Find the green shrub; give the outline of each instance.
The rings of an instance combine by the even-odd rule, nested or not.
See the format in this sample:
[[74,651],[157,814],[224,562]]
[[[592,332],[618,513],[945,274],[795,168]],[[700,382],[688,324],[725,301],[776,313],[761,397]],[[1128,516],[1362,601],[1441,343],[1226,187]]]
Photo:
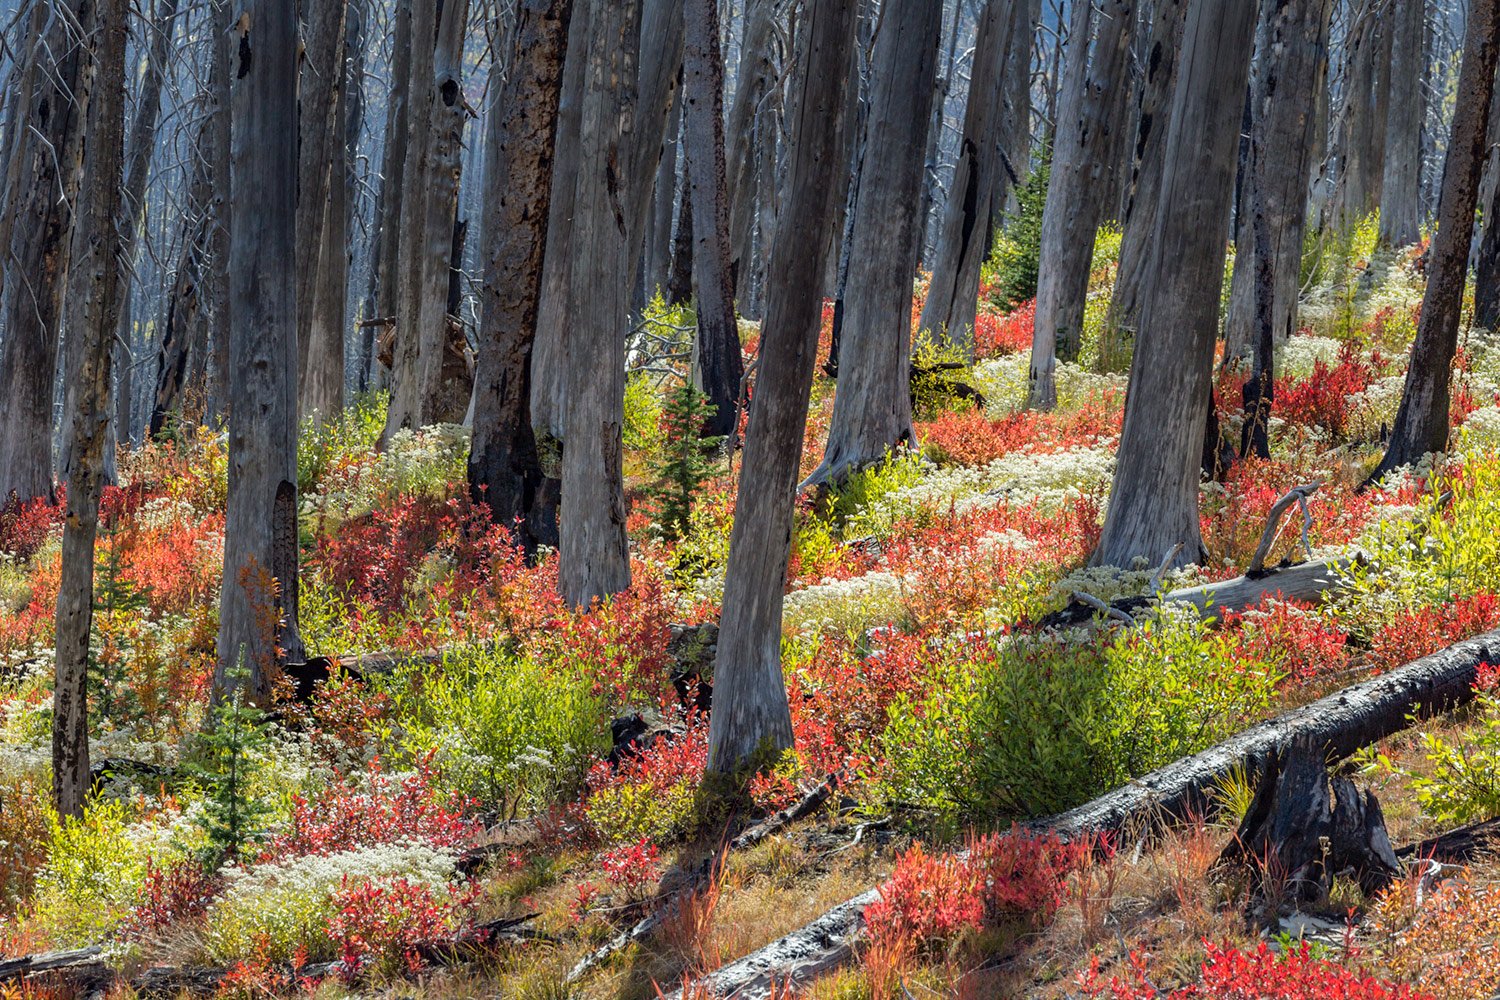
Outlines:
[[651,463],[654,481],[646,493],[658,504],[658,521],[664,537],[673,541],[681,539],[689,530],[692,510],[703,485],[719,470],[718,450],[723,437],[701,437],[701,431],[717,410],[702,391],[686,381],[667,396],[661,422],[664,438],[660,460]]
[[36,877],[35,890],[26,915],[26,924],[62,946],[79,946],[94,943],[108,936],[135,901],[146,874],[149,846],[135,840],[125,806],[117,800],[92,804],[81,819],[49,817],[47,864]]
[[503,808],[539,808],[577,790],[589,766],[609,745],[609,710],[604,696],[595,692],[595,677],[570,674],[566,663],[543,665],[531,659],[496,650],[470,649],[445,655],[441,666],[430,671],[409,670],[398,673],[390,682],[403,749],[413,758],[431,755],[436,774],[447,788]]
[[345,459],[366,455],[375,449],[382,434],[389,400],[388,391],[357,396],[355,403],[331,419],[318,420],[310,415],[301,422],[297,455],[299,492],[307,496],[319,490],[327,473]]
[[997,236],[992,258],[996,281],[994,296],[996,304],[1007,309],[1034,298],[1037,290],[1042,223],[1050,174],[1050,149],[1044,149],[1041,161],[1017,190],[1018,210],[1007,219],[1004,227]]
[[1425,814],[1444,829],[1500,816],[1500,698],[1491,693],[1479,696],[1475,711],[1476,725],[1465,729],[1458,741],[1452,742],[1433,732],[1423,732],[1420,737],[1425,757],[1430,766],[1421,773],[1402,767],[1383,754],[1373,754],[1375,765],[1404,779],[1415,792]]
[[236,684],[232,693],[212,709],[213,724],[202,736],[202,761],[193,771],[208,792],[202,811],[194,820],[206,836],[206,863],[213,866],[242,857],[246,847],[264,839],[271,808],[252,790],[259,755],[268,743],[264,728],[266,721],[263,711],[243,700],[249,676],[243,665],[243,652],[240,667],[229,674]]

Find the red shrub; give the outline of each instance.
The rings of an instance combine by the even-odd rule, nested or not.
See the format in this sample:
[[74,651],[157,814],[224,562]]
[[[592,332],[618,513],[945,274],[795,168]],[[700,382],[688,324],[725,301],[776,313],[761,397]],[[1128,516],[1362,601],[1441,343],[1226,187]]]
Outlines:
[[1209,946],[1208,957],[1202,967],[1200,983],[1167,992],[1158,989],[1148,980],[1149,962],[1137,953],[1130,956],[1131,971],[1127,980],[1114,976],[1107,982],[1100,976],[1098,959],[1078,980],[1084,996],[1114,1000],[1301,1000],[1433,1000],[1430,994],[1419,992],[1410,987],[1369,976],[1351,968],[1312,958],[1306,942],[1297,950],[1279,956],[1263,943],[1252,953],[1225,946]]
[[1031,350],[1033,337],[1036,303],[1033,299],[1000,316],[981,311],[976,317],[974,328],[975,354],[978,358],[989,358]]
[[61,526],[64,511],[62,505],[50,503],[43,496],[22,502],[13,494],[0,503],[0,555],[6,555],[18,561],[28,560],[43,543],[51,532]]
[[1500,626],[1500,598],[1491,593],[1481,593],[1470,597],[1400,612],[1371,641],[1370,662],[1377,670],[1388,670],[1439,650],[1453,643]]
[[1377,373],[1374,366],[1362,358],[1357,346],[1347,342],[1341,349],[1337,362],[1332,366],[1320,360],[1315,363],[1313,372],[1306,378],[1296,381],[1283,377],[1276,380],[1273,412],[1291,422],[1326,428],[1336,436],[1344,436],[1354,412],[1352,397],[1368,388]]
[[346,978],[352,978],[371,966],[382,962],[401,961],[413,972],[422,966],[422,949],[451,942],[471,927],[471,910],[478,889],[456,894],[399,876],[352,884],[347,876],[332,901],[336,913],[328,925],[328,934],[339,948],[342,971]]
[[659,849],[644,838],[635,843],[620,846],[603,853],[600,858],[600,864],[609,883],[621,889],[631,898],[637,897],[660,880],[663,870],[658,862]]
[[1112,397],[1063,413],[1024,410],[992,421],[979,409],[944,414],[918,428],[920,437],[937,460],[950,464],[982,466],[1012,452],[1052,453],[1080,446],[1090,446],[1119,433],[1121,412]]
[[178,921],[202,915],[221,887],[222,879],[195,860],[183,860],[167,866],[158,866],[154,860],[148,860],[145,878],[137,901],[124,922],[122,932],[128,938],[138,939],[166,930]]
[[1348,665],[1347,632],[1320,619],[1307,608],[1296,603],[1267,597],[1254,607],[1243,612],[1229,612],[1224,617],[1225,626],[1239,629],[1241,649],[1249,660],[1278,665],[1293,683],[1301,683],[1342,670]]

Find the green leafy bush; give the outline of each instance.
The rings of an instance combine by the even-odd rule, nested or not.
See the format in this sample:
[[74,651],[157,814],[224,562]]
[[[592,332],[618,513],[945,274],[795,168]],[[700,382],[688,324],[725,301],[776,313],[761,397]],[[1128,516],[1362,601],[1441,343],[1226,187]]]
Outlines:
[[992,259],[996,282],[994,296],[997,305],[1009,309],[1036,296],[1042,223],[1050,175],[1050,149],[1044,149],[1041,161],[1017,190],[1018,210],[1007,219],[1005,226],[997,236]]
[[692,510],[703,486],[716,472],[719,464],[717,451],[724,438],[700,436],[701,431],[717,409],[702,391],[686,381],[667,396],[661,422],[664,439],[660,459],[651,463],[654,481],[646,494],[657,502],[659,524],[665,537],[673,541],[681,539],[689,530]]
[[124,805],[116,800],[93,804],[82,818],[49,818],[47,864],[38,874],[25,917],[27,926],[63,946],[82,946],[104,939],[128,912],[146,875],[149,847],[136,837]]
[[569,673],[567,661],[550,666],[500,650],[469,649],[446,654],[440,667],[429,671],[407,670],[393,677],[389,686],[395,704],[400,744],[414,758],[430,755],[437,775],[447,788],[504,808],[541,807],[578,788],[590,764],[609,747],[609,710],[604,696],[594,691],[594,678]]

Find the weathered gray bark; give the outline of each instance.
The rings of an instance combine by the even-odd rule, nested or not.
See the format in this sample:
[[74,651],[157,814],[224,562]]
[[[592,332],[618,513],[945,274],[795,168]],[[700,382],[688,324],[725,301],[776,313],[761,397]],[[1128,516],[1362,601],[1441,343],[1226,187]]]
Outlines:
[[670,113],[668,138],[657,171],[652,200],[651,228],[646,237],[643,284],[648,299],[660,291],[664,295],[670,276],[672,257],[674,212],[677,204],[679,172],[686,159],[681,153],[682,139],[682,111],[680,100]]
[[789,557],[797,478],[816,356],[827,243],[818,235],[826,233],[836,198],[842,197],[844,165],[837,155],[837,135],[846,81],[840,68],[847,65],[855,27],[857,0],[814,0],[805,12],[791,70],[797,92],[789,116],[788,202],[776,235],[756,391],[748,432],[726,578],[707,766],[712,772],[733,773],[760,751],[789,748],[793,735],[780,662],[782,599]]
[[576,0],[571,23],[555,147],[553,193],[547,224],[542,293],[533,359],[531,414],[545,473],[555,484],[561,477],[561,444],[565,431],[568,377],[568,336],[571,324],[570,285],[574,254],[573,231],[581,152],[581,119],[592,15],[599,0]]
[[939,225],[937,247],[933,257],[932,278],[918,328],[923,334],[972,353],[972,327],[976,316],[980,267],[990,248],[987,244],[994,188],[993,175],[1000,167],[997,154],[1003,117],[1003,79],[1014,27],[1013,4],[1004,0],[988,0],[980,17],[960,152]]
[[1109,506],[1094,564],[1128,566],[1141,557],[1152,563],[1181,542],[1177,560],[1195,562],[1202,550],[1198,508],[1198,489],[1223,276],[1228,219],[1235,178],[1236,155],[1255,24],[1255,5],[1235,0],[1203,0],[1188,10],[1168,138],[1151,278],[1142,305],[1142,331],[1133,359],[1123,428]]
[[403,209],[406,192],[405,178],[406,156],[410,132],[410,84],[412,48],[412,0],[395,0],[391,65],[391,83],[387,100],[387,114],[377,215],[376,244],[371,267],[371,315],[365,318],[363,351],[369,359],[368,388],[377,389],[388,383],[389,371],[380,359],[381,351],[378,341],[395,325],[399,299]]
[[[148,422],[149,433],[156,435],[165,429],[169,421],[181,415],[197,333],[201,330],[205,299],[203,285],[204,260],[213,225],[210,209],[212,179],[210,161],[205,156],[197,162],[188,194],[189,212],[182,226],[182,252],[166,301],[157,353],[155,395]],[[210,117],[204,121],[202,131],[205,138],[215,124]]]
[[[236,27],[231,99],[233,200],[230,239],[232,328],[229,371],[228,480],[224,565],[215,691],[219,697],[244,683],[248,696],[263,705],[270,697],[271,667],[282,661],[300,661],[304,655],[298,626],[297,447],[297,287],[295,265],[298,165],[295,145],[284,140],[297,132],[297,37],[296,0],[246,0]],[[234,677],[241,660],[250,676]]]
[[633,143],[637,94],[636,64],[641,10],[638,0],[600,5],[592,12],[580,131],[580,164],[574,202],[573,259],[569,286],[572,312],[567,349],[568,396],[562,462],[559,587],[569,606],[584,606],[629,587],[630,571],[623,481],[624,349],[633,258],[638,250],[629,236],[635,189],[644,178],[617,174],[618,165],[628,162]]
[[727,150],[727,182],[731,208],[730,234],[733,262],[738,284],[749,264],[752,252],[758,150],[756,145],[758,120],[764,110],[762,106],[776,80],[775,50],[776,46],[776,0],[745,0],[740,62],[735,77],[735,92],[731,103],[726,134],[730,146]]
[[1480,193],[1480,209],[1483,231],[1475,263],[1475,300],[1474,321],[1476,326],[1491,331],[1500,330],[1500,114],[1495,114],[1492,106],[1488,143],[1490,152]]
[[1125,185],[1122,241],[1119,267],[1108,320],[1114,328],[1134,334],[1139,328],[1140,305],[1152,264],[1152,246],[1166,162],[1166,140],[1188,0],[1155,0],[1134,132],[1130,172]]
[[33,93],[16,107],[26,112],[15,127],[24,132],[11,155],[20,157],[7,211],[14,220],[7,262],[4,339],[0,347],[0,421],[7,431],[0,435],[0,504],[13,494],[21,501],[53,496],[52,407],[62,304],[71,247],[68,237],[78,187],[83,131],[83,111],[78,100],[85,60],[78,27],[93,24],[93,0],[38,0],[48,13],[38,26],[44,33],[30,41],[40,49]]
[[326,255],[343,254],[343,246],[331,247],[331,196],[335,182],[342,183],[342,171],[334,168],[342,162],[342,129],[337,127],[344,74],[345,29],[348,0],[323,0],[303,6],[305,16],[299,91],[299,172],[297,222],[297,294],[300,305],[298,324],[300,413],[322,419],[334,417],[328,390],[331,369],[336,368],[340,388],[342,383],[341,337],[337,360],[330,357],[338,331],[327,329],[327,312],[319,308]]
[[1351,228],[1379,205],[1384,166],[1393,36],[1386,12],[1392,0],[1364,0],[1351,14],[1353,20],[1346,42],[1344,96],[1337,139],[1340,168],[1333,198],[1334,224],[1343,229]]
[[1478,188],[1488,150],[1486,144],[1500,44],[1500,0],[1476,0],[1471,7],[1437,221],[1427,264],[1428,281],[1402,398],[1385,455],[1372,481],[1402,466],[1418,462],[1425,453],[1442,451],[1447,447],[1450,424],[1451,368],[1457,345]]
[[106,445],[111,435],[111,347],[120,308],[121,270],[119,264],[124,148],[125,69],[127,14],[125,0],[102,0],[92,13],[99,21],[83,21],[85,29],[97,28],[87,74],[93,77],[86,103],[88,154],[85,167],[87,197],[75,222],[73,265],[88,276],[86,297],[81,306],[82,322],[75,323],[68,339],[67,405],[71,417],[72,455],[56,616],[54,706],[52,750],[54,806],[60,816],[81,816],[90,785],[87,679],[93,601],[94,549],[100,499],[104,483]]
[[802,486],[839,481],[851,472],[884,458],[892,449],[915,443],[909,386],[912,287],[922,227],[918,213],[941,27],[941,7],[926,0],[887,0],[874,50],[866,148],[870,151],[858,182],[860,187],[850,243],[850,271],[839,355],[839,379],[824,461]]
[[694,247],[692,275],[696,298],[698,326],[698,356],[702,387],[716,411],[704,430],[709,436],[728,437],[738,425],[738,401],[744,369],[734,304],[723,122],[723,93],[724,71],[720,50],[717,0],[687,0],[684,69],[684,142],[693,210],[691,217]]
[[[1094,243],[1109,191],[1119,139],[1111,130],[1118,122],[1114,106],[1126,102],[1124,82],[1127,60],[1137,18],[1133,0],[1107,0],[1097,10],[1092,2],[1074,5],[1065,70],[1053,140],[1053,152],[1041,235],[1029,405],[1046,410],[1056,406],[1056,361],[1075,361],[1079,353]],[[1094,56],[1090,61],[1090,38],[1098,25]]]
[[231,37],[230,22],[233,12],[228,0],[215,0],[211,8],[213,31],[210,76],[210,117],[208,157],[214,182],[212,230],[208,243],[209,290],[212,307],[206,375],[205,421],[211,423],[223,417],[228,407],[229,383],[229,349],[232,333],[229,234],[232,223],[231,77]]
[[1274,343],[1295,333],[1301,254],[1307,214],[1307,192],[1312,170],[1312,131],[1316,123],[1314,95],[1323,84],[1323,57],[1332,9],[1331,0],[1265,0],[1261,17],[1269,53],[1252,88],[1253,121],[1246,183],[1247,195],[1233,282],[1246,284],[1246,293],[1239,301],[1232,298],[1226,333],[1226,362],[1252,359],[1252,377],[1244,386],[1245,421],[1241,453],[1269,457],[1268,429],[1274,386]]
[[517,6],[513,45],[503,86],[492,76],[485,171],[484,265],[472,442],[468,472],[471,494],[488,504],[497,522],[513,527],[525,547],[557,543],[557,526],[535,507],[542,480],[530,410],[532,359],[537,324],[554,172],[553,160],[573,0],[525,0]]
[[1381,185],[1380,220],[1380,239],[1385,245],[1406,246],[1420,239],[1421,203],[1421,133],[1425,115],[1426,67],[1425,22],[1426,0],[1405,0],[1394,5],[1389,14],[1390,23],[1386,30],[1393,35],[1392,56],[1389,71],[1389,110],[1385,140],[1384,176]]

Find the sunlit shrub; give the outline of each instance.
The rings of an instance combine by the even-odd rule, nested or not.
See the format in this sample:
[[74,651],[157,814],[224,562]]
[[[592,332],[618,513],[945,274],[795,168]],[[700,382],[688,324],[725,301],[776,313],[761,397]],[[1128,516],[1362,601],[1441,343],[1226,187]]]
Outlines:
[[99,802],[89,808],[81,819],[49,817],[47,864],[36,877],[36,889],[28,907],[27,920],[48,932],[57,943],[67,946],[94,943],[106,937],[133,907],[146,875],[151,846],[133,830],[124,805],[118,802]]
[[1394,975],[1443,1000],[1482,1000],[1492,995],[1496,983],[1500,981],[1500,953],[1493,945],[1500,936],[1500,885],[1464,871],[1427,894],[1421,891],[1422,876],[1416,875],[1397,883],[1374,904],[1373,931],[1386,940],[1381,959]]
[[649,842],[666,843],[694,832],[699,818],[698,793],[706,767],[708,740],[707,719],[695,715],[688,718],[685,731],[679,738],[658,740],[643,750],[629,752],[617,763],[600,761],[589,771],[583,812],[591,829],[604,843]]
[[1311,945],[1304,941],[1298,949],[1279,955],[1263,942],[1251,953],[1228,946],[1210,945],[1200,973],[1201,982],[1174,990],[1160,990],[1152,982],[1152,971],[1148,957],[1134,953],[1129,956],[1129,971],[1123,976],[1113,976],[1107,980],[1099,973],[1099,960],[1095,957],[1092,967],[1079,977],[1078,984],[1084,996],[1109,1000],[1272,1000],[1438,1000],[1434,996],[1405,985],[1372,976],[1354,968],[1315,957]]

